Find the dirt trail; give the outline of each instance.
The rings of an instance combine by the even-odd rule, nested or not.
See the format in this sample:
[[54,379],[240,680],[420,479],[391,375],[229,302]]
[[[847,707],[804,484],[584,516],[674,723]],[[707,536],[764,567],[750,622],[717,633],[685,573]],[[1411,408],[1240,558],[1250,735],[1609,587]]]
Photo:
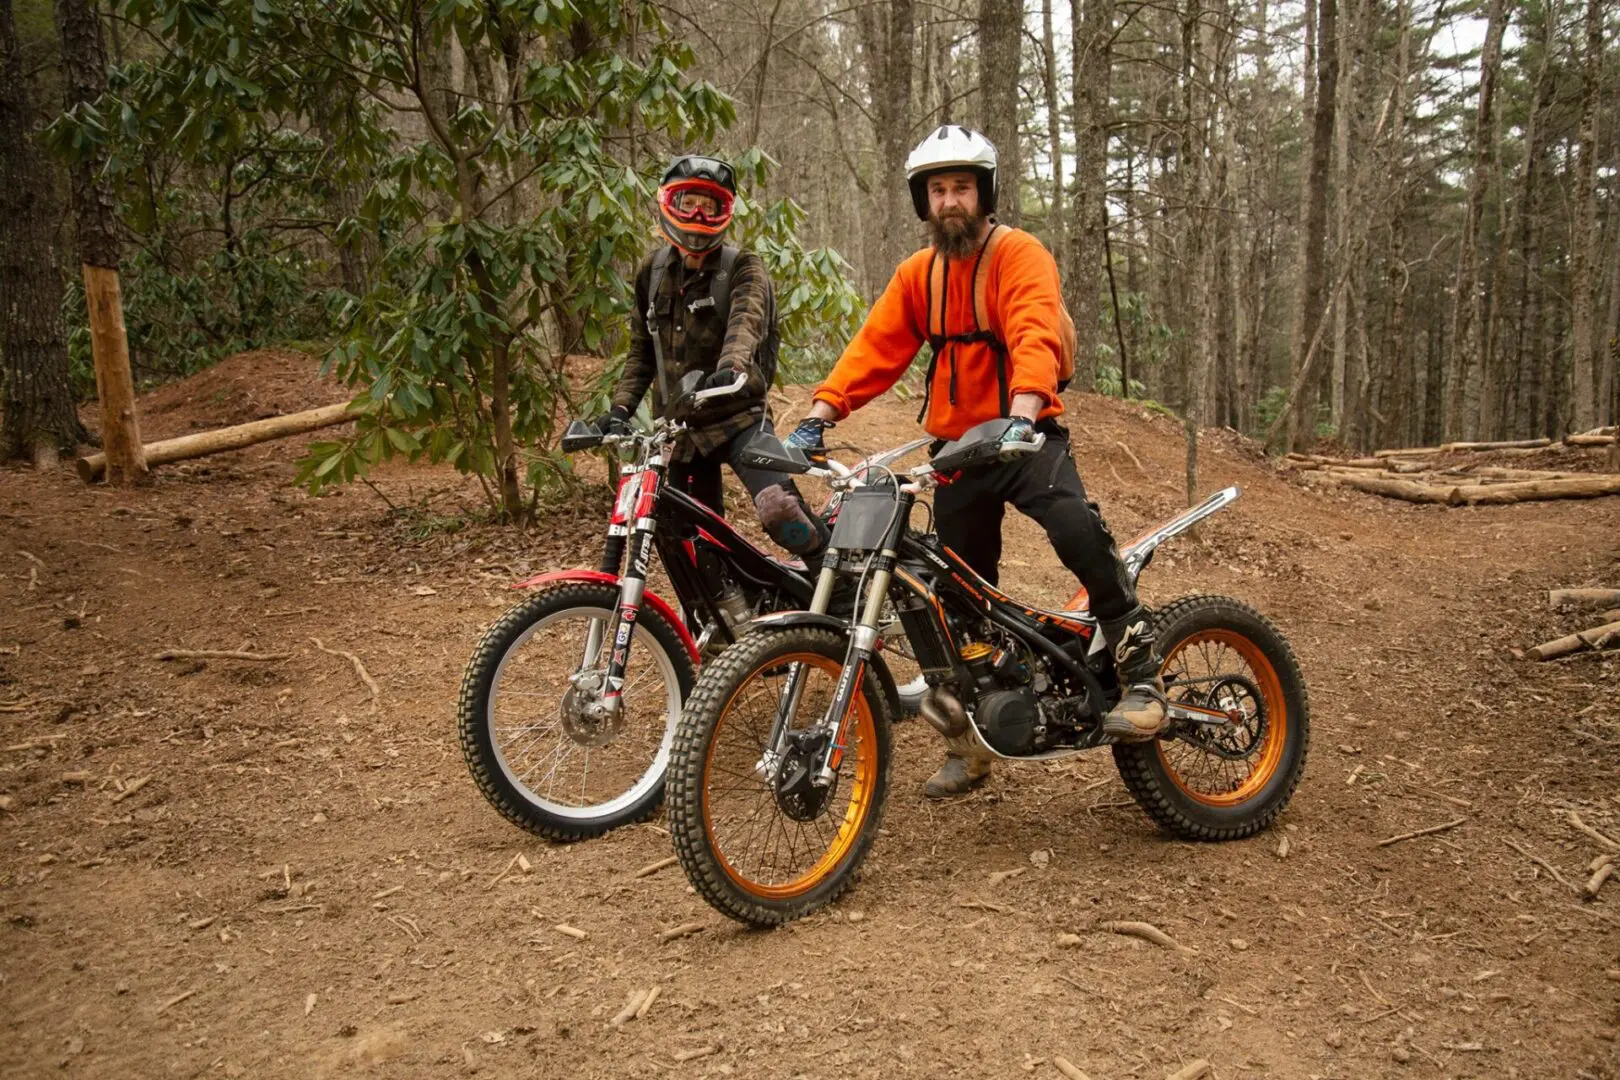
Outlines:
[[[1095,1078],[1159,1078],[1200,1057],[1222,1077],[1514,1076],[1616,1077],[1620,886],[1587,905],[1526,852],[1578,885],[1599,844],[1570,825],[1568,812],[1620,839],[1620,711],[1614,655],[1532,666],[1508,655],[1574,624],[1545,610],[1545,588],[1620,583],[1614,501],[1445,510],[1307,490],[1279,476],[1230,432],[1204,440],[1205,486],[1240,483],[1240,502],[1156,559],[1143,584],[1151,601],[1200,590],[1233,594],[1266,611],[1293,640],[1309,682],[1315,735],[1305,781],[1280,827],[1246,842],[1210,847],[1166,840],[1129,801],[1106,755],[1000,771],[982,793],[942,806],[916,794],[939,754],[938,739],[914,723],[899,727],[894,797],[861,882],[832,910],[771,934],[742,931],[705,908],[676,869],[632,876],[670,851],[656,822],[583,845],[553,848],[511,828],[480,800],[452,732],[456,683],[479,629],[513,599],[506,585],[526,570],[595,562],[601,502],[553,514],[528,538],[475,523],[476,489],[444,471],[391,466],[364,486],[314,500],[288,487],[297,447],[268,446],[161,470],[150,490],[85,490],[70,476],[0,475],[0,1074],[118,1076],[737,1076],[741,1077],[1052,1076],[1060,1054]],[[1076,459],[1121,541],[1180,507],[1181,432],[1172,421],[1112,401],[1075,397]],[[333,392],[284,363],[227,367],[209,385],[165,389],[162,435],[323,401]],[[1060,601],[1073,587],[1030,522],[1010,519],[1004,582],[1017,596]],[[874,407],[836,430],[867,450],[909,437],[914,403]],[[291,653],[282,663],[154,661],[162,645]],[[1116,918],[1151,920],[1196,952],[1184,955],[1090,929]],[[318,651],[310,639],[359,655],[382,689],[378,708],[345,660]],[[632,992],[660,986],[644,1019],[608,1027]],[[1450,831],[1380,848],[1379,839],[1457,819]],[[659,931],[695,920],[704,932],[660,945]],[[292,382],[256,386],[256,369]]]

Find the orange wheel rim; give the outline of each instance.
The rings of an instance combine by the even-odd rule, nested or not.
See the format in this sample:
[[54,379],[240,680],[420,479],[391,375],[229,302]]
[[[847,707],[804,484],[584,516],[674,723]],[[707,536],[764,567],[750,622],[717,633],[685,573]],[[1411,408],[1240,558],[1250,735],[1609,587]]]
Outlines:
[[[1171,698],[1188,697],[1190,703],[1219,708],[1233,717],[1232,727],[1215,732],[1221,749],[1201,747],[1182,739],[1161,739],[1157,744],[1159,757],[1171,782],[1190,799],[1211,806],[1235,806],[1250,800],[1270,783],[1281,763],[1291,722],[1278,671],[1253,640],[1236,631],[1216,629],[1197,632],[1181,642],[1167,656],[1161,669]],[[1206,692],[1213,692],[1219,700],[1205,701]]]
[[798,662],[806,667],[806,688],[789,731],[802,731],[824,715],[842,668],[841,662],[812,652],[770,658],[748,674],[720,714],[705,755],[702,794],[702,813],[706,838],[720,868],[739,888],[760,899],[783,900],[803,896],[828,879],[852,850],[871,812],[878,776],[876,730],[871,710],[858,684],[844,733],[845,751],[836,784],[821,814],[809,822],[794,819],[779,807],[776,794],[752,767],[764,753],[772,716],[746,707],[777,700],[774,692],[749,696],[750,689],[764,682],[768,673]]

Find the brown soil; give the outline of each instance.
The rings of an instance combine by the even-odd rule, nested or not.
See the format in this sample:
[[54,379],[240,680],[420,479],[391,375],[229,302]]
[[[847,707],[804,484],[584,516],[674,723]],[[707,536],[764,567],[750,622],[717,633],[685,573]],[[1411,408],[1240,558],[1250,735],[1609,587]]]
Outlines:
[[[770,934],[731,926],[692,895],[678,869],[631,876],[670,852],[656,823],[576,846],[550,847],[507,825],[479,797],[460,758],[452,720],[461,665],[523,571],[595,562],[602,500],[548,514],[546,528],[526,536],[477,523],[477,487],[445,471],[392,466],[365,486],[313,499],[288,486],[299,447],[281,443],[160,470],[144,491],[85,489],[70,474],[0,473],[0,704],[0,855],[0,1074],[20,1076],[439,1076],[464,1072],[551,1077],[1052,1076],[1058,1054],[1096,1078],[1159,1077],[1206,1057],[1219,1077],[1616,1076],[1620,884],[1585,905],[1575,895],[1599,844],[1570,826],[1568,812],[1620,839],[1615,654],[1535,666],[1508,653],[1586,623],[1546,611],[1546,588],[1620,583],[1613,500],[1462,509],[1408,506],[1350,492],[1318,493],[1277,475],[1242,439],[1214,432],[1203,441],[1203,487],[1239,482],[1245,497],[1190,539],[1165,548],[1143,583],[1151,601],[1202,590],[1238,595],[1272,616],[1295,643],[1309,681],[1316,733],[1304,783],[1278,828],[1239,844],[1193,845],[1166,839],[1129,801],[1105,753],[1050,766],[1003,767],[980,794],[943,806],[917,795],[941,748],[920,724],[900,726],[893,800],[860,883],[833,909]],[[1183,436],[1172,420],[1086,396],[1073,401],[1077,461],[1119,536],[1126,538],[1182,506]],[[293,357],[237,360],[143,401],[149,438],[340,397]],[[1015,593],[1049,604],[1073,590],[1037,529],[1011,520],[1005,580]],[[870,450],[910,435],[914,403],[875,406],[837,430]],[[283,663],[155,661],[162,645],[292,653]],[[1116,918],[1151,921],[1197,952],[1180,954],[1092,928]],[[314,639],[360,656],[383,690],[376,710],[347,662],[316,650]],[[662,992],[644,1020],[608,1027],[631,992],[658,984]],[[1462,817],[1451,831],[1381,848],[1378,840]],[[659,931],[694,920],[706,932],[660,946]]]

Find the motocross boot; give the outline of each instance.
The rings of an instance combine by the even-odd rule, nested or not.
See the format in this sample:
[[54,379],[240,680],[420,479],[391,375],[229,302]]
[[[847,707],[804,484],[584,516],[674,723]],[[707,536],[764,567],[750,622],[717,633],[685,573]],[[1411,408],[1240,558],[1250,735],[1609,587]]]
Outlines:
[[1139,605],[1132,613],[1120,619],[1103,622],[1102,628],[1106,641],[1112,650],[1123,692],[1119,701],[1103,720],[1102,732],[1122,742],[1144,742],[1155,738],[1168,727],[1167,705],[1156,646],[1156,638],[1150,618]]
[[923,795],[930,799],[941,799],[966,794],[979,786],[990,776],[992,758],[969,734],[947,739],[948,752],[944,763],[923,785]]

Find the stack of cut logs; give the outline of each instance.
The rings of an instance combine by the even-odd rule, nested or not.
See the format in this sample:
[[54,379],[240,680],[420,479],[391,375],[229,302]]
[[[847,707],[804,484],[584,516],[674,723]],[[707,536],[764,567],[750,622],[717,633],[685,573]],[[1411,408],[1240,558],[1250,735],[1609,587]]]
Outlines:
[[1555,610],[1609,608],[1595,617],[1598,625],[1542,644],[1525,651],[1522,657],[1540,661],[1550,660],[1586,651],[1601,651],[1613,647],[1620,647],[1620,589],[1598,588],[1569,588],[1549,591],[1549,604]]
[[[1368,457],[1346,459],[1299,453],[1288,453],[1284,467],[1313,473],[1331,481],[1357,490],[1412,502],[1451,506],[1512,503],[1553,499],[1588,498],[1620,494],[1620,475],[1508,468],[1500,465],[1458,463],[1458,455],[1489,452],[1494,460],[1523,455],[1537,455],[1550,448],[1593,449],[1615,447],[1617,429],[1609,427],[1569,436],[1556,443],[1549,438],[1502,442],[1453,442],[1434,447],[1380,450]],[[1446,455],[1446,465],[1434,460]]]

